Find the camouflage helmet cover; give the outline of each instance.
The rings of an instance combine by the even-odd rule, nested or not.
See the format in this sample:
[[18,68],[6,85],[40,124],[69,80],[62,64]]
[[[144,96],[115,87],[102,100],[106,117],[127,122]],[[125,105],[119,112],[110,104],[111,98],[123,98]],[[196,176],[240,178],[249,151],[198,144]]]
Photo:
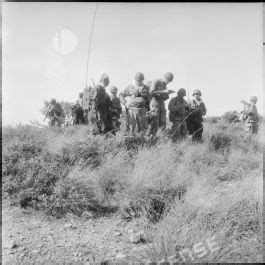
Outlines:
[[110,91],[111,93],[116,92],[118,91],[117,87],[113,86],[111,86]]
[[257,100],[257,97],[255,96],[251,96],[250,99],[251,102],[255,102],[256,104]]
[[172,82],[174,77],[174,76],[171,72],[167,72],[166,74],[165,72],[164,79],[168,82]]
[[200,90],[196,89],[194,90],[192,95],[198,94],[200,97],[202,95]]
[[182,94],[182,96],[186,96],[186,90],[184,88],[180,88],[177,93],[177,94],[181,96]]
[[135,79],[137,81],[143,81],[144,79],[144,74],[140,72],[138,72],[137,74],[136,72]]

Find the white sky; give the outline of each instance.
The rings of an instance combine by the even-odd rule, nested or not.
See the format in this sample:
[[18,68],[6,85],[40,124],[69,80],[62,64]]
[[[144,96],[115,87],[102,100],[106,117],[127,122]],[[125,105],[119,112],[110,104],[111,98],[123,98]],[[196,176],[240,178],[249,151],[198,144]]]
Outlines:
[[[193,89],[201,89],[209,115],[218,115],[230,110],[243,110],[240,101],[254,95],[258,96],[258,110],[262,113],[262,3],[116,3],[100,3],[97,12],[89,66],[89,78],[95,78],[98,72],[107,72],[110,76],[111,84],[116,85],[120,91],[131,83],[136,72],[140,71],[144,73],[147,81],[162,77],[165,72],[170,71],[175,75],[174,81],[169,85],[169,89],[189,88],[190,94]],[[90,31],[95,7],[95,3],[44,3],[18,3],[4,2],[3,7],[3,58],[2,79],[3,125],[22,123],[27,123],[31,120],[42,121],[43,116],[39,113],[44,101],[54,97],[60,101],[74,101],[85,86],[86,63]],[[64,29],[72,31],[77,36],[77,45],[73,52],[66,54],[57,53],[53,45],[54,35]],[[187,72],[189,72],[189,82],[187,82]],[[66,47],[72,43],[65,42]]]

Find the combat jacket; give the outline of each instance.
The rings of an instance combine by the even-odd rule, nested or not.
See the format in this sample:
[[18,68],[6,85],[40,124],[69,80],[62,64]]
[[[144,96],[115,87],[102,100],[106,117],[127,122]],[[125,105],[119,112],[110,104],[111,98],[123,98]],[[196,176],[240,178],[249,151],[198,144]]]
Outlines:
[[111,101],[110,97],[106,92],[105,88],[99,84],[92,89],[91,97],[91,101],[93,105],[93,102],[98,109],[99,110],[105,111],[109,111],[109,109],[111,105]]
[[63,116],[64,112],[60,104],[58,103],[54,104],[56,105],[51,104],[49,105],[48,110],[49,116],[52,117],[55,115],[58,117]]
[[173,97],[170,101],[168,106],[169,112],[170,110],[169,117],[170,121],[172,122],[177,121],[181,121],[185,119],[187,114],[188,104],[185,99],[182,99],[178,97]]
[[165,108],[165,104],[164,101],[165,101],[170,98],[169,97],[168,93],[164,90],[167,90],[166,83],[161,79],[157,79],[152,82],[150,88],[150,93],[152,98],[150,104],[152,108]]
[[122,113],[122,109],[120,99],[117,97],[113,98],[115,97],[111,97],[111,105],[110,110],[112,115],[115,116],[120,117],[121,113]]
[[130,98],[128,104],[129,107],[146,108],[150,107],[149,106],[149,90],[147,86],[143,84],[144,85],[139,86],[135,84],[132,84],[125,88],[125,89],[122,94],[121,92],[120,95],[122,98],[128,97]]
[[188,103],[190,107],[190,111],[193,112],[190,116],[190,119],[198,120],[202,121],[203,119],[203,117],[206,113],[206,108],[204,102],[202,100],[198,101],[197,101],[193,99],[192,100],[188,102]]
[[252,105],[247,106],[244,111],[246,116],[246,122],[249,123],[257,123],[259,120],[258,111],[257,113],[257,108],[256,106],[251,104]]

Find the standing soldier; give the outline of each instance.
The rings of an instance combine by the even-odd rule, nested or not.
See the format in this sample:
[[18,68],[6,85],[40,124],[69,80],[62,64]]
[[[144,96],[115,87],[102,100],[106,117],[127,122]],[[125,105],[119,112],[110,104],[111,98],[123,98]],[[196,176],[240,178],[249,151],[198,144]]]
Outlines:
[[173,142],[187,138],[186,137],[187,131],[186,120],[187,110],[189,109],[189,105],[188,104],[184,98],[186,95],[186,90],[182,88],[178,90],[177,95],[177,96],[172,98],[169,103],[168,108],[170,112],[169,113],[169,119],[172,123],[171,132],[170,132],[172,139]]
[[120,100],[117,96],[117,91],[118,91],[117,87],[113,86],[110,89],[111,97],[110,95],[111,101],[111,109],[110,107],[111,115],[113,123],[115,129],[118,130],[120,129],[120,124],[121,124],[119,119],[122,112],[122,109]]
[[74,105],[73,104],[71,111],[72,109],[73,125],[85,124],[83,123],[85,123],[84,114],[83,108],[81,107],[80,102],[78,99]]
[[61,126],[63,122],[64,117],[65,119],[65,115],[62,107],[55,99],[51,99],[51,101],[48,107],[48,110],[45,118],[48,116],[50,120],[50,127],[54,127],[54,126],[58,127],[62,127]]
[[[143,84],[144,77],[143,73],[139,72],[135,74],[135,78],[134,83],[125,88],[125,89],[120,95],[121,103],[125,105],[126,113],[127,117],[126,118],[126,131],[130,130],[130,124],[132,127],[130,132],[134,135],[137,124],[138,133],[146,131],[146,111],[148,110],[150,101],[149,90],[147,86]],[[128,96],[129,98],[128,103],[125,98]]]
[[257,97],[256,96],[252,96],[250,99],[250,103],[245,102],[247,101],[242,100],[241,103],[243,103],[245,105],[243,113],[243,120],[247,121],[246,122],[246,131],[251,132],[249,133],[257,134],[258,132],[258,126],[259,118],[257,109],[256,105],[257,101]]
[[194,90],[193,93],[193,98],[192,100],[188,102],[190,107],[190,111],[189,115],[187,119],[187,125],[188,133],[193,136],[192,137],[192,141],[201,141],[202,137],[203,129],[203,118],[206,114],[206,108],[204,103],[201,99],[201,91],[199,90]]
[[90,103],[90,107],[88,111],[88,116],[90,127],[92,134],[102,133],[104,134],[111,131],[113,135],[114,134],[115,134],[110,112],[111,102],[110,96],[107,94],[105,89],[109,84],[109,77],[106,73],[102,73],[99,77],[99,81],[97,85],[93,88],[91,92]]
[[152,135],[155,136],[158,130],[158,128],[161,128],[161,130],[165,131],[166,127],[166,114],[165,101],[170,98],[169,97],[169,93],[170,94],[175,92],[172,90],[167,90],[167,84],[168,84],[173,81],[173,77],[174,77],[172,73],[169,72],[164,75],[164,78],[159,79],[155,80],[151,83],[150,90],[151,97],[150,110],[150,123],[148,127],[147,134],[148,136]]
[[90,109],[91,105],[92,98],[93,94],[92,92],[93,90],[92,86],[89,86],[85,88],[83,93],[82,102],[82,107],[84,111],[84,119],[86,124],[88,124],[88,110]]

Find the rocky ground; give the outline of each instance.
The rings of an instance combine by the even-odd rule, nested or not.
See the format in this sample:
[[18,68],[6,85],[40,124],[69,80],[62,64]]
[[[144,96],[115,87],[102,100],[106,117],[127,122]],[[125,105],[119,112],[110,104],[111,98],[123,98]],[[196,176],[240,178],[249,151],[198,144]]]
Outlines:
[[148,234],[149,229],[146,222],[138,220],[127,222],[121,219],[120,215],[112,215],[95,219],[88,213],[80,218],[69,215],[61,219],[50,218],[42,213],[27,209],[22,209],[16,206],[11,206],[9,202],[3,202],[2,213],[2,260],[3,264],[18,263],[68,263],[109,262],[149,261],[146,257],[146,251],[151,245]]

